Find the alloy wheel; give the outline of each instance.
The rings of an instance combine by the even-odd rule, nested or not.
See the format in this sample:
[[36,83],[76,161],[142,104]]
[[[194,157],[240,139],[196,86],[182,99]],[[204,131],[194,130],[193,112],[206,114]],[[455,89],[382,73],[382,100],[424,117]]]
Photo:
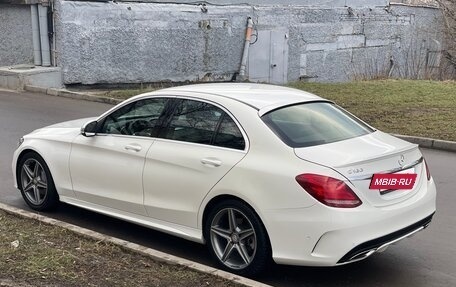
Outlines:
[[31,158],[26,160],[22,166],[21,173],[21,177],[22,189],[25,195],[30,202],[34,205],[39,206],[45,202],[48,191],[47,175],[43,167],[36,159]]
[[210,232],[210,236],[214,252],[222,263],[226,266],[233,269],[243,269],[250,265],[254,258],[257,250],[257,237],[253,226],[249,219],[240,210],[233,208],[226,208],[219,211],[211,222]]

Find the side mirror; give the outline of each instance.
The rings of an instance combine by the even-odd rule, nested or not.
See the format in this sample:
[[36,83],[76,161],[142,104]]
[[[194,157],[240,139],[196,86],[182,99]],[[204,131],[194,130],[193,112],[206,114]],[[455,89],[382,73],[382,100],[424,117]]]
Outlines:
[[98,123],[97,121],[93,121],[85,124],[81,129],[81,134],[86,137],[90,137],[95,136],[97,132]]

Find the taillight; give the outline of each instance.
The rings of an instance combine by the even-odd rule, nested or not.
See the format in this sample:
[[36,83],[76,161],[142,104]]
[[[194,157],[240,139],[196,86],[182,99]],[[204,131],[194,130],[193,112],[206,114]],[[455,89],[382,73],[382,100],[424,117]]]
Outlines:
[[431,175],[430,170],[426,161],[427,160],[424,160],[426,171],[427,176],[427,180],[430,181],[431,179]]
[[295,177],[300,186],[304,188],[309,194],[322,203],[330,207],[347,208],[353,208],[362,204],[362,202],[347,184],[340,180],[330,177],[313,174],[302,174]]

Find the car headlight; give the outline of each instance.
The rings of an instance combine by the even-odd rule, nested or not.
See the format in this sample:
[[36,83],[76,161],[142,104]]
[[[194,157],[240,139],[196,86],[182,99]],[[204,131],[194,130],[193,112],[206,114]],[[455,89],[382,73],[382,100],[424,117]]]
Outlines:
[[24,138],[22,137],[21,137],[18,142],[17,147],[18,147],[24,142]]

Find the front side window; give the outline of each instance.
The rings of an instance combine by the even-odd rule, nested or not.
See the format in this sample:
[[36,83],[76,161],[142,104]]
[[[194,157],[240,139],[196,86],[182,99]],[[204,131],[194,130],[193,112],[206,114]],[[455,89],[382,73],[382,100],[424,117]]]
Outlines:
[[155,99],[146,99],[137,101],[129,104],[115,111],[108,116],[106,118],[99,132],[106,134],[115,134],[139,136],[149,137],[153,137],[157,131],[157,123],[165,108],[167,101],[165,98],[159,98]]
[[231,148],[236,149],[245,149],[245,144],[244,139],[239,129],[230,116],[221,109],[209,103],[191,100],[178,100],[174,108],[174,112],[169,120],[168,124],[162,131],[160,137],[173,140]]
[[288,145],[294,148],[314,146],[350,139],[371,133],[372,129],[358,120],[342,109],[331,103],[323,102],[312,102],[281,108],[273,111],[267,114],[262,117],[263,121]]

